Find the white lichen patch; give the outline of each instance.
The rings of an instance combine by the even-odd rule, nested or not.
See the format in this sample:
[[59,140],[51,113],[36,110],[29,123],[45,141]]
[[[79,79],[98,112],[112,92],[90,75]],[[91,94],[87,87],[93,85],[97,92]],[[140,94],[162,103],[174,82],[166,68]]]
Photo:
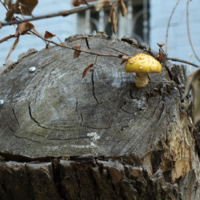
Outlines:
[[96,134],[96,132],[90,132],[92,133],[87,133],[87,136],[90,137],[94,137]]
[[75,148],[97,148],[97,144],[96,146],[92,141],[90,144],[91,145],[73,145],[70,147]]
[[90,132],[92,133],[87,133],[87,136],[92,138],[90,139],[95,141],[100,139],[100,136],[95,132]]
[[121,80],[119,79],[114,79],[114,81],[112,83],[112,87],[120,88],[121,86]]
[[75,148],[90,148],[90,145],[73,145],[70,147]]
[[92,142],[91,141],[90,148],[97,148],[97,145],[96,145]]

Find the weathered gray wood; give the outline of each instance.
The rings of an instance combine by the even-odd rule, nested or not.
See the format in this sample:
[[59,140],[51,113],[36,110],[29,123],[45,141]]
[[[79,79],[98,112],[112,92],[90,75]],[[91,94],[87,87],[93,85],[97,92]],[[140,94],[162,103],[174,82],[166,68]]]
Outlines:
[[[54,47],[50,49],[41,51],[23,59],[13,70],[1,77],[0,82],[0,96],[5,102],[1,108],[1,132],[0,151],[30,157],[32,158],[50,156],[71,156],[92,153],[96,155],[113,156],[117,156],[132,153],[143,156],[148,151],[155,148],[153,142],[157,135],[156,131],[166,120],[166,111],[172,106],[169,116],[174,115],[173,111],[179,101],[178,96],[178,91],[169,77],[166,69],[164,67],[161,74],[150,74],[150,83],[145,89],[137,89],[134,85],[134,75],[125,73],[124,66],[120,65],[120,59],[108,57],[98,57],[82,53],[80,57],[76,59],[73,58],[73,51],[58,47]],[[126,43],[113,39],[90,38],[88,39],[91,50],[100,52],[117,54],[121,52],[128,55],[134,55],[144,51],[137,49]],[[83,79],[81,78],[84,68],[96,61],[94,72],[90,73]],[[84,39],[68,43],[72,45],[80,42],[82,47],[87,49]],[[167,95],[160,95],[160,89],[163,85],[167,85],[166,89]],[[86,134],[94,132],[100,137],[97,141]],[[29,73],[29,68],[34,66],[38,69],[33,73]],[[162,135],[160,129],[158,134]],[[173,95],[172,102],[170,95]],[[140,130],[143,125],[144,129]]]
[[[0,155],[5,157],[5,161],[0,161],[0,199],[13,199],[14,193],[18,199],[49,199],[56,199],[60,198],[65,199],[151,199],[186,199],[190,198],[199,199],[199,184],[184,188],[193,176],[199,182],[199,159],[198,154],[195,150],[195,143],[191,119],[187,112],[191,99],[181,99],[184,90],[185,72],[183,66],[173,65],[167,61],[162,64],[163,68],[161,74],[149,74],[149,83],[146,88],[139,89],[134,86],[135,75],[124,73],[124,65],[120,65],[121,60],[117,58],[96,56],[83,53],[77,58],[73,59],[73,51],[59,47],[52,47],[39,52],[35,51],[21,56],[19,62],[12,65],[8,70],[4,69],[4,75],[0,77],[0,99],[4,99],[4,104],[0,106]],[[70,46],[81,42],[81,48],[86,49],[85,37],[87,37],[91,50],[104,53],[134,55],[141,52],[152,55],[156,53],[150,49],[148,45],[132,43],[133,39],[120,40],[106,37],[105,34],[99,33],[93,37],[78,35],[67,39],[66,43]],[[83,70],[91,63],[95,63],[93,72],[88,72],[86,77],[82,79]],[[24,182],[19,188],[10,189],[9,184],[18,185],[23,178]],[[21,161],[27,162],[32,160],[44,161],[47,163],[19,163]],[[29,73],[29,68],[36,66],[36,72]],[[19,194],[25,184],[25,190],[27,194]],[[51,163],[47,162],[48,158],[57,158]],[[191,188],[195,190],[197,194],[192,194]],[[14,160],[18,163],[7,162],[9,160]],[[45,185],[39,192],[38,189]],[[24,176],[18,176],[22,172]]]

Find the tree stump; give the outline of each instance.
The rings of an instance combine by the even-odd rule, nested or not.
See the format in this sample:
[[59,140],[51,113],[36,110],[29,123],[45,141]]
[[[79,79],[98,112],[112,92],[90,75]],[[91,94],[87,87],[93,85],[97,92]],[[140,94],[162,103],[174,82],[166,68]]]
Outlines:
[[[158,74],[149,74],[149,83],[145,88],[139,89],[134,85],[135,74],[129,74],[124,71],[124,64],[120,65],[121,59],[113,57],[105,57],[81,53],[78,58],[74,58],[72,50],[55,46],[38,52],[33,50],[20,56],[17,63],[10,62],[1,70],[0,85],[0,99],[5,101],[0,107],[0,194],[0,199],[5,200],[17,199],[44,200],[48,199],[85,200],[164,200],[172,199],[185,200],[200,200],[199,173],[199,158],[196,150],[191,118],[187,111],[192,99],[182,99],[186,77],[184,65],[172,65],[168,60],[162,63],[162,72]],[[154,51],[150,50],[149,46],[143,43],[139,44],[132,38],[125,37],[121,40],[111,37],[107,37],[105,33],[98,33],[94,36],[78,35],[67,38],[65,42],[71,46],[80,43],[82,49],[89,49],[84,39],[87,38],[91,51],[103,53],[133,55],[140,53],[155,55]],[[87,73],[86,77],[82,79],[82,74],[85,68],[94,62],[94,70]],[[35,71],[31,73],[30,67],[36,67]]]

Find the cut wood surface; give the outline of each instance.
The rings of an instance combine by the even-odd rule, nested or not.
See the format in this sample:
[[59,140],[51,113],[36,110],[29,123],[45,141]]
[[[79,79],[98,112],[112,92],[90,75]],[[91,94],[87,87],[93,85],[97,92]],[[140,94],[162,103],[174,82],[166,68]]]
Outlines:
[[[145,88],[139,89],[134,84],[135,74],[124,72],[124,65],[120,65],[122,59],[111,57],[103,57],[82,53],[76,59],[72,50],[54,46],[38,52],[30,50],[31,54],[23,54],[18,62],[0,72],[0,99],[4,100],[4,104],[0,106],[0,156],[5,157],[5,161],[0,162],[0,199],[13,199],[6,193],[8,183],[20,181],[20,177],[10,179],[9,168],[14,175],[20,169],[24,175],[24,181],[33,181],[27,187],[27,191],[31,191],[35,199],[48,199],[48,195],[55,199],[61,198],[66,199],[179,199],[199,199],[199,159],[198,154],[195,150],[195,142],[191,119],[187,112],[191,99],[182,99],[186,77],[184,65],[173,65],[168,61],[162,63],[162,72],[149,74],[149,83]],[[134,39],[125,37],[121,40],[107,36],[103,33],[97,33],[97,35],[90,37],[86,35],[77,35],[66,39],[66,44],[72,46],[80,42],[82,49],[88,49],[85,40],[87,38],[91,51],[110,54],[123,54],[131,56],[141,53],[155,55],[156,52],[152,51],[147,44],[136,44]],[[47,193],[33,189],[42,187],[42,183],[36,180],[41,176],[40,172],[44,174],[44,184],[48,189]],[[85,78],[81,78],[84,69],[94,62],[93,71],[86,74]],[[48,158],[53,162],[39,163],[18,163],[22,161],[47,161]],[[31,197],[20,197],[19,188],[12,192],[19,195],[18,199],[31,199]],[[35,73],[28,70],[32,67],[36,67]],[[193,180],[195,181],[189,185],[186,185]]]

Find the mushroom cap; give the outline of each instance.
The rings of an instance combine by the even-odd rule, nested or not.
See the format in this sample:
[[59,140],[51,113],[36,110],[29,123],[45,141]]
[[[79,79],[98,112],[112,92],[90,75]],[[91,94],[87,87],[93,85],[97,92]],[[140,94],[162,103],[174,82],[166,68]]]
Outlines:
[[124,68],[126,72],[147,73],[157,73],[161,72],[162,67],[159,61],[157,61],[154,57],[144,54],[140,53],[130,58],[127,62],[125,68]]

